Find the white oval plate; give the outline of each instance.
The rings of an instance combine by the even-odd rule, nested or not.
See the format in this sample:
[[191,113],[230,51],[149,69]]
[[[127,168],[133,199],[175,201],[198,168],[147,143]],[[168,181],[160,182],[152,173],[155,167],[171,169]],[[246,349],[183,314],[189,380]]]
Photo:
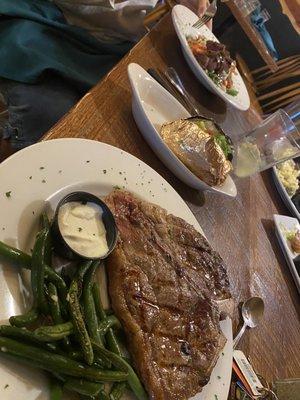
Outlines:
[[299,221],[295,218],[287,216],[279,215],[273,215],[275,224],[276,232],[277,237],[281,248],[283,252],[296,285],[300,294],[300,277],[298,273],[295,265],[294,260],[298,255],[293,251],[289,242],[286,237],[286,233],[289,231],[299,230],[300,226]]
[[177,5],[172,9],[172,17],[174,26],[182,47],[184,57],[193,72],[197,78],[207,89],[221,97],[224,101],[241,110],[247,110],[250,105],[250,100],[248,92],[244,82],[239,72],[233,75],[234,88],[239,91],[237,96],[231,96],[224,91],[210,79],[198,62],[192,52],[187,41],[187,36],[191,35],[194,36],[198,34],[204,36],[206,39],[220,42],[211,31],[205,25],[199,29],[193,28],[192,25],[199,19],[198,16],[185,6]]
[[293,215],[300,221],[300,214],[296,207],[292,201],[284,186],[278,176],[276,167],[275,166],[271,169],[273,169],[273,177],[275,184],[276,187],[283,201]]
[[159,133],[161,127],[164,123],[173,121],[182,118],[187,118],[191,116],[185,108],[164,88],[154,79],[138,64],[132,63],[128,67],[128,73],[133,95],[132,100],[132,109],[133,115],[139,129],[150,146],[165,165],[182,181],[189,186],[199,190],[206,190],[227,195],[232,197],[236,197],[237,191],[233,180],[229,175],[222,185],[211,187],[201,180],[186,167],[164,142]]
[[[145,200],[155,203],[165,208],[171,213],[184,219],[201,232],[199,224],[186,204],[173,188],[156,172],[137,158],[119,149],[100,142],[81,139],[59,139],[39,143],[22,150],[0,164],[0,240],[29,252],[33,243],[38,224],[39,215],[44,209],[53,213],[60,198],[74,190],[85,190],[99,196],[107,195],[116,186],[123,187]],[[45,400],[49,398],[47,381],[43,374],[0,358],[0,399],[11,400],[21,399],[32,400]],[[24,312],[24,298],[30,296],[24,286],[23,273],[19,270],[1,261],[0,266],[0,323],[7,323],[9,316]],[[226,400],[230,383],[232,359],[232,335],[231,320],[224,320],[221,326],[228,340],[213,372],[210,382],[196,400],[215,400],[214,393],[221,400]],[[10,191],[10,197],[5,196]]]

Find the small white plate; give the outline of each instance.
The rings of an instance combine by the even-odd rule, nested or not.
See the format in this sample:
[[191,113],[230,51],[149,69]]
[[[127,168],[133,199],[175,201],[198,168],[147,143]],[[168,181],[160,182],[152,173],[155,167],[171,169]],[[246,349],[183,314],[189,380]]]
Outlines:
[[203,35],[206,39],[220,42],[215,36],[205,25],[199,29],[196,29],[191,26],[200,18],[198,16],[186,7],[181,5],[176,5],[172,11],[172,17],[174,26],[182,47],[184,57],[193,72],[197,78],[207,89],[221,97],[226,102],[243,111],[248,109],[250,105],[250,100],[248,92],[244,82],[239,72],[233,75],[233,79],[234,87],[238,92],[237,96],[232,96],[228,94],[212,81],[197,61],[187,42],[187,36]]
[[[174,189],[156,172],[142,161],[120,149],[97,141],[78,139],[59,139],[39,143],[18,152],[0,164],[0,240],[28,252],[31,248],[38,228],[39,215],[46,209],[49,214],[53,213],[59,200],[65,195],[77,190],[84,190],[99,196],[107,195],[116,186],[123,187],[143,199],[164,207],[171,213],[184,219],[202,233],[201,227],[187,205]],[[49,400],[47,379],[45,375],[34,369],[10,362],[0,357],[0,399],[7,400],[25,399],[30,400]],[[12,266],[0,260],[0,324],[7,323],[8,317],[24,311],[24,302],[28,303],[29,295],[26,285],[26,271]],[[231,376],[232,358],[232,334],[231,319],[221,322],[221,328],[228,340],[212,373],[210,381],[196,398],[198,400],[215,400],[214,393],[221,400],[227,400]],[[107,288],[102,275],[100,280],[102,292]],[[67,399],[77,399],[76,395]],[[11,192],[9,197],[4,194]],[[127,398],[132,400],[133,396]]]
[[295,281],[297,288],[300,294],[300,276],[297,271],[294,261],[297,255],[292,249],[290,243],[286,237],[287,232],[298,230],[300,229],[299,221],[295,218],[281,215],[277,215],[273,215],[276,229],[276,234],[279,241],[280,245],[290,269],[290,271]]
[[173,121],[182,118],[187,118],[191,116],[185,108],[164,88],[141,67],[138,64],[132,63],[128,66],[128,73],[133,95],[132,98],[132,109],[133,115],[139,129],[150,146],[165,165],[182,181],[189,186],[199,190],[206,190],[227,195],[232,197],[236,197],[237,191],[233,180],[229,175],[222,185],[212,187],[203,182],[186,167],[169,148],[162,139],[159,133],[161,127],[164,123]]
[[276,167],[274,165],[273,170],[273,176],[275,185],[283,201],[293,215],[300,221],[300,214],[296,207],[292,201],[284,186],[279,178]]

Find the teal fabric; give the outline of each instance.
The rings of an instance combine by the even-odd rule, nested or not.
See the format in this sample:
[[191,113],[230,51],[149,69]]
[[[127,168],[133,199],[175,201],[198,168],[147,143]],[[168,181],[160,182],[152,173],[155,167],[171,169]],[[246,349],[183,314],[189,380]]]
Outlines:
[[0,0],[0,76],[9,79],[25,83],[37,83],[41,77],[53,72],[71,81],[80,90],[85,91],[95,84],[107,72],[113,67],[116,63],[130,48],[133,44],[128,42],[117,45],[107,45],[99,42],[85,30],[67,24],[61,11],[52,3],[46,0]]

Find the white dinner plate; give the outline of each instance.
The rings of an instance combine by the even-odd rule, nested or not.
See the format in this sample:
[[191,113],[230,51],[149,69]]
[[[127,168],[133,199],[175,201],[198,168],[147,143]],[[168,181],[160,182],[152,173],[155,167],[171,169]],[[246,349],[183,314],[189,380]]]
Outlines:
[[295,266],[294,259],[299,255],[294,252],[292,248],[289,240],[287,240],[286,235],[288,232],[300,230],[300,226],[299,221],[295,218],[287,216],[279,215],[273,215],[276,230],[276,234],[279,241],[280,246],[284,254],[290,270],[296,284],[297,288],[300,294],[300,276]]
[[300,221],[300,214],[296,207],[292,201],[284,186],[279,178],[276,167],[275,166],[271,169],[273,169],[273,177],[275,185],[283,201],[293,215]]
[[187,41],[187,36],[203,35],[206,39],[220,42],[211,31],[205,25],[199,29],[192,28],[192,25],[199,19],[198,16],[185,6],[177,5],[172,9],[172,17],[174,26],[182,47],[184,57],[193,72],[199,81],[209,90],[222,98],[224,101],[241,110],[247,110],[250,105],[250,100],[248,92],[244,82],[239,72],[233,75],[233,86],[238,92],[237,96],[232,96],[228,94],[212,81],[197,61],[190,48]]
[[[165,208],[171,213],[184,219],[201,232],[199,224],[186,204],[173,188],[156,172],[137,158],[119,149],[103,143],[84,139],[59,139],[39,143],[23,150],[10,157],[0,165],[0,240],[29,252],[32,246],[37,229],[39,216],[45,209],[50,215],[54,210],[60,198],[75,190],[84,190],[99,196],[107,195],[115,186],[123,187],[143,199],[157,204]],[[0,399],[11,400],[21,399],[32,400],[47,400],[49,397],[46,376],[34,370],[0,358]],[[7,323],[9,316],[24,312],[24,302],[28,303],[29,295],[26,285],[26,273],[1,261],[0,266],[0,323]],[[230,384],[232,360],[232,335],[231,320],[227,319],[220,324],[228,340],[212,374],[210,382],[195,399],[200,400],[215,400],[215,395],[221,400],[226,400]]]
[[152,149],[166,166],[182,181],[189,186],[199,190],[206,190],[235,197],[237,193],[236,187],[232,178],[228,175],[224,183],[218,186],[210,186],[201,180],[184,165],[181,161],[170,149],[162,139],[159,133],[161,127],[164,123],[173,121],[182,118],[187,118],[191,116],[176,98],[175,98],[138,64],[132,63],[128,67],[128,73],[132,91],[132,110],[134,118],[140,131]]

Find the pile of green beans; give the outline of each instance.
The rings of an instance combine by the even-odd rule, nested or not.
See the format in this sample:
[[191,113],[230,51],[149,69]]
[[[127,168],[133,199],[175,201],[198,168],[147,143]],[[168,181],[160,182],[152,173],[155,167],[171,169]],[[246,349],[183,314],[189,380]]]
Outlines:
[[146,400],[148,397],[133,368],[123,356],[115,331],[122,329],[120,322],[111,312],[107,313],[102,306],[99,285],[94,281],[95,273],[99,265],[99,261],[84,261],[79,264],[76,272],[71,279],[66,275],[66,271],[61,275],[55,271],[51,264],[53,249],[51,237],[51,224],[46,215],[41,217],[42,227],[36,238],[31,256],[0,241],[0,258],[19,268],[31,269],[31,287],[33,296],[32,307],[23,315],[11,316],[9,320],[10,325],[0,325],[0,352],[3,357],[46,371],[50,376],[50,400],[61,400],[64,390],[77,392],[83,399],[106,400],[120,400],[126,389],[132,390],[138,400]]

